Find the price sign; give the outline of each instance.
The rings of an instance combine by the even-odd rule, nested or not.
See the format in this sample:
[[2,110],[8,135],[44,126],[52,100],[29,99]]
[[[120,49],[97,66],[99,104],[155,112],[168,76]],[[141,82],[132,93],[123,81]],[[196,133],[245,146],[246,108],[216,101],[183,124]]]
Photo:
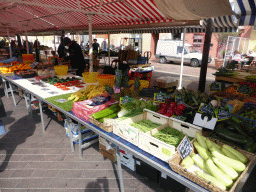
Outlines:
[[210,92],[220,91],[221,89],[221,85],[215,82],[213,83],[210,85],[209,84],[209,88]]
[[193,146],[188,137],[186,136],[185,136],[177,148],[177,150],[183,160],[185,158],[189,155],[190,155],[193,150]]
[[218,121],[222,121],[230,118],[231,116],[230,112],[228,108],[224,108],[222,109],[218,109],[216,112],[216,117]]
[[60,103],[64,103],[68,101],[67,99],[57,99],[59,100],[55,100],[55,101]]
[[250,94],[252,90],[252,88],[245,84],[244,84],[240,86],[239,86],[237,90],[237,93],[245,94],[246,95],[250,95]]
[[133,98],[125,97],[120,97],[120,106],[121,106],[129,102],[133,102]]
[[184,102],[184,96],[178,95],[179,96],[175,96],[175,102],[177,103]]
[[206,113],[212,116],[214,115],[214,113],[215,109],[212,107],[203,103],[202,102],[198,111],[201,113]]
[[166,94],[164,93],[154,93],[154,102],[163,103],[165,103],[166,98]]

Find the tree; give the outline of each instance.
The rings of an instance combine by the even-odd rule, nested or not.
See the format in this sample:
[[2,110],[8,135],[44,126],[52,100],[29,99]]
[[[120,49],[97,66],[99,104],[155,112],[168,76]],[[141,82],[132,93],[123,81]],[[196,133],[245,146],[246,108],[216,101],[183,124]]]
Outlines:
[[217,52],[217,57],[220,58],[224,57],[225,53],[226,46],[228,38],[228,36],[240,37],[238,36],[240,36],[240,32],[238,31],[239,32],[235,32],[221,33],[215,33],[213,34],[216,39],[218,43]]

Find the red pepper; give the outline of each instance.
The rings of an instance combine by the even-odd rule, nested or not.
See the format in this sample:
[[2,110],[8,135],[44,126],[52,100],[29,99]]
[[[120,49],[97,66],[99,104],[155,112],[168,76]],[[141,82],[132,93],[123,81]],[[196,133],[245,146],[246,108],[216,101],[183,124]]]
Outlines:
[[166,114],[166,116],[170,117],[174,114],[174,110],[170,109],[167,109]]

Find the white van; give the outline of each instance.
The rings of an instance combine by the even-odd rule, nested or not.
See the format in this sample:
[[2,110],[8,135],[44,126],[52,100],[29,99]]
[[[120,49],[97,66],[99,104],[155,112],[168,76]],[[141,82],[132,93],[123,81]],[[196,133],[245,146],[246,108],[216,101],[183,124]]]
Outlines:
[[[156,52],[156,58],[159,59],[160,63],[164,64],[168,60],[176,62],[181,62],[182,51],[182,47],[183,43],[182,40],[158,40]],[[198,53],[190,44],[186,43],[185,42],[184,59],[184,63],[190,64],[191,66],[196,67],[200,66],[202,61],[202,53]],[[208,63],[209,62],[211,62],[211,59],[209,55]]]

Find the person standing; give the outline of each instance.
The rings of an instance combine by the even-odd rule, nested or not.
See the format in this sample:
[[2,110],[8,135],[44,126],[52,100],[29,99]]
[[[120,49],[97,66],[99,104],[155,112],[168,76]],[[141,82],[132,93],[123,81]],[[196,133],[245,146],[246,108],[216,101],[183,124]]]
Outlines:
[[100,47],[98,42],[97,44],[97,39],[92,40],[95,42],[92,44],[93,52],[94,52],[98,53],[99,51],[99,47]]
[[68,47],[68,51],[69,55],[70,56],[66,57],[66,60],[70,60],[70,64],[73,69],[77,69],[76,75],[81,76],[84,71],[85,67],[85,62],[81,47],[80,46],[76,41],[71,41],[71,39],[67,37],[66,36],[63,40],[63,43],[66,48],[66,46]]
[[39,62],[40,58],[40,43],[37,38],[34,42],[34,46],[36,54],[36,62]]
[[103,51],[107,51],[108,43],[107,45],[106,39],[104,39],[101,45],[101,47]]

